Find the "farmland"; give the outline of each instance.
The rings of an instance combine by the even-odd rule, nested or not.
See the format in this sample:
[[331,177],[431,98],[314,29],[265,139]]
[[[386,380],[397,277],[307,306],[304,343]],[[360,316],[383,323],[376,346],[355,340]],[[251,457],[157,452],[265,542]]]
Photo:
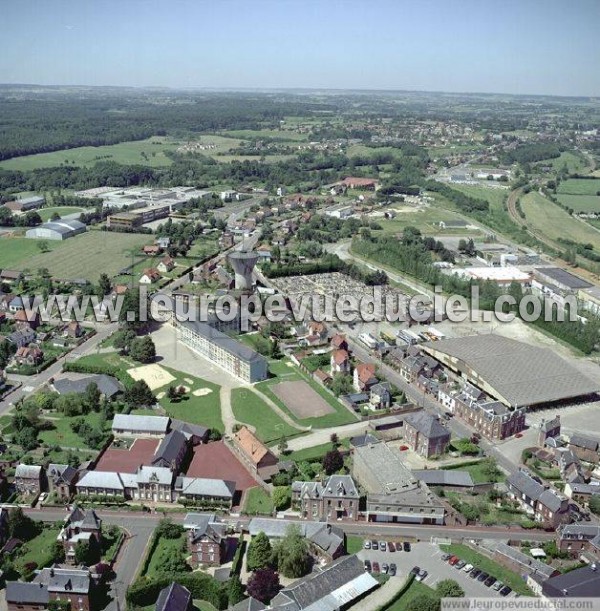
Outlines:
[[558,190],[558,193],[576,195],[597,195],[600,191],[600,179],[596,180],[588,179],[569,179],[560,183]]
[[575,213],[600,213],[600,196],[588,195],[558,194],[557,199],[563,204],[573,209]]
[[582,179],[569,179],[560,183],[557,197],[561,203],[571,208],[576,212],[600,212],[600,180]]
[[[0,237],[0,267],[7,267],[22,270],[26,269],[35,270],[46,267],[50,274],[56,277],[69,279],[78,278],[86,278],[92,282],[96,281],[103,272],[113,277],[122,269],[131,264],[131,250],[139,251],[143,245],[149,243],[150,238],[146,235],[90,231],[63,241],[47,241],[50,252],[41,253],[37,245],[38,241],[25,238]],[[102,260],[102,266],[98,265]]]

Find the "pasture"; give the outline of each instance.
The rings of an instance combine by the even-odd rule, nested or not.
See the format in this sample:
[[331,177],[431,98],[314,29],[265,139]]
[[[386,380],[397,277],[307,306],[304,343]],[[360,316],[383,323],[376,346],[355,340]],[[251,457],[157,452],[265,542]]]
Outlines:
[[577,195],[592,195],[597,196],[600,192],[600,179],[597,180],[593,179],[573,179],[571,178],[561,182],[558,189],[558,193],[562,194]]
[[101,273],[106,273],[110,276],[114,276],[131,262],[131,250],[138,252],[143,245],[149,243],[151,237],[145,235],[98,231],[90,231],[63,241],[46,241],[50,251],[42,253],[37,246],[39,240],[7,237],[0,239],[0,266],[22,270],[26,269],[35,270],[46,267],[52,276],[65,279],[85,278],[93,282],[97,281]]
[[558,193],[557,199],[563,204],[571,208],[576,212],[591,213],[596,213],[600,212],[600,196],[590,195],[582,195],[562,194]]

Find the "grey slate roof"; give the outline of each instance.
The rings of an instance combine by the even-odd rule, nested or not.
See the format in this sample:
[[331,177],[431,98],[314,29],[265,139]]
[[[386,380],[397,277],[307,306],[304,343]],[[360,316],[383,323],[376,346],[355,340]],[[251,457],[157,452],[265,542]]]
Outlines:
[[186,611],[191,605],[192,598],[189,590],[177,583],[173,582],[167,587],[160,591],[155,607],[156,611]]
[[188,423],[180,420],[171,420],[171,429],[179,431],[183,433],[188,439],[192,436],[196,436],[202,439],[205,438],[209,430],[208,428],[200,425]]
[[260,601],[252,597],[250,597],[244,600],[243,600],[232,607],[230,607],[230,611],[262,611],[266,609],[266,605]]
[[457,359],[455,366],[462,371],[468,368],[476,372],[484,382],[488,383],[494,390],[497,398],[519,407],[577,397],[597,392],[600,388],[600,382],[589,378],[569,363],[551,351],[497,335],[488,334],[446,339],[424,343],[421,347],[435,356],[436,353]]
[[538,500],[544,490],[544,486],[535,480],[528,474],[523,471],[519,470],[510,475],[507,479],[507,483],[518,491],[524,494],[531,499]]
[[173,472],[169,468],[152,466],[142,466],[138,469],[137,476],[137,482],[145,484],[154,482],[158,484],[167,485],[171,486],[174,476]]
[[461,486],[462,487],[472,487],[474,484],[471,474],[467,471],[463,471],[456,469],[443,470],[441,469],[428,469],[424,470],[413,470],[412,473],[416,479],[424,482],[429,485]]
[[123,391],[123,387],[117,379],[111,376],[103,374],[96,374],[77,379],[61,378],[55,380],[53,384],[54,389],[60,394],[73,393],[81,394],[85,392],[90,383],[96,383],[100,392],[105,396],[110,398]]
[[372,434],[365,432],[364,434],[360,435],[350,438],[350,444],[354,447],[358,447],[374,443],[378,443],[380,440]]
[[89,509],[85,510],[75,505],[68,518],[69,523],[74,526],[78,526],[85,529],[98,529],[101,527],[102,521],[93,509]]
[[422,435],[423,435],[429,439],[436,439],[449,438],[450,434],[448,430],[440,424],[437,418],[423,411],[417,413],[409,414],[404,418],[405,422],[413,427]]
[[6,602],[23,605],[28,604],[34,604],[47,605],[49,601],[49,594],[47,588],[37,583],[6,582]]
[[164,437],[155,453],[152,463],[162,462],[168,465],[172,464],[180,454],[187,444],[187,440],[185,436],[182,432],[176,430],[170,432]]
[[217,479],[197,478],[183,476],[177,478],[175,485],[175,490],[181,494],[226,498],[231,499],[235,493],[235,482]]
[[600,590],[600,571],[594,570],[590,566],[586,566],[549,579],[542,586],[543,595],[562,598],[567,597],[597,597]]
[[71,592],[85,594],[89,593],[90,587],[90,576],[89,571],[85,570],[69,569],[49,569],[47,568],[42,570],[42,574],[47,572],[47,576],[42,577],[42,579],[47,578],[47,587],[49,593],[58,593]]
[[56,484],[65,483],[63,484],[71,485],[77,476],[77,470],[69,465],[61,465],[52,463],[48,465],[47,472],[47,476]]
[[554,491],[550,489],[545,489],[541,494],[538,500],[539,503],[543,505],[549,509],[553,512],[559,511],[563,503],[563,499],[560,498]]
[[112,472],[88,471],[79,481],[76,485],[76,488],[102,488],[112,490],[117,490],[124,491],[124,486],[121,478],[118,473]]
[[113,419],[112,430],[114,431],[118,430],[137,431],[155,433],[166,433],[170,421],[169,417],[159,416],[131,415],[120,414],[116,414]]
[[591,438],[578,434],[573,434],[570,439],[568,444],[593,451],[597,451],[599,446],[598,440]]
[[558,528],[558,532],[561,539],[585,539],[590,540],[600,535],[600,526],[596,525],[588,524],[572,523],[574,524],[565,524]]

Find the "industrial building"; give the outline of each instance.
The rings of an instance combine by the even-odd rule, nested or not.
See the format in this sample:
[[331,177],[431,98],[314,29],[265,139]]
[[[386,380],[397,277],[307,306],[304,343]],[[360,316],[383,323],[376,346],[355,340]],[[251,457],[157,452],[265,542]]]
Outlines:
[[204,322],[178,321],[176,317],[172,317],[172,323],[176,327],[179,339],[191,349],[214,363],[232,375],[248,383],[254,383],[266,379],[268,375],[268,363],[266,359],[253,350]]
[[166,218],[173,212],[183,206],[185,200],[174,202],[167,202],[123,212],[108,216],[106,221],[107,227],[132,229],[153,221]]
[[64,240],[74,236],[85,232],[86,228],[85,224],[76,220],[58,220],[45,223],[37,227],[28,230],[25,234],[27,238],[54,240]]
[[13,212],[26,212],[31,210],[35,210],[41,208],[45,202],[45,198],[42,196],[33,196],[6,202],[5,207],[9,209]]
[[536,406],[543,404],[566,401],[591,395],[600,390],[600,381],[594,381],[548,349],[540,348],[498,335],[488,334],[439,340],[422,344],[422,349],[446,367],[453,371],[472,384],[511,409]]

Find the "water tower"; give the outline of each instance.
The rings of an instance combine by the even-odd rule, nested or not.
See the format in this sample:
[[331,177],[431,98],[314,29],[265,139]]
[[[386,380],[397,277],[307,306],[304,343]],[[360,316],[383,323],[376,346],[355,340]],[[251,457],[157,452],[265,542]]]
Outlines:
[[250,251],[234,251],[228,255],[228,260],[232,267],[235,273],[235,289],[245,291],[251,290],[252,286],[252,272],[259,256],[254,252]]

